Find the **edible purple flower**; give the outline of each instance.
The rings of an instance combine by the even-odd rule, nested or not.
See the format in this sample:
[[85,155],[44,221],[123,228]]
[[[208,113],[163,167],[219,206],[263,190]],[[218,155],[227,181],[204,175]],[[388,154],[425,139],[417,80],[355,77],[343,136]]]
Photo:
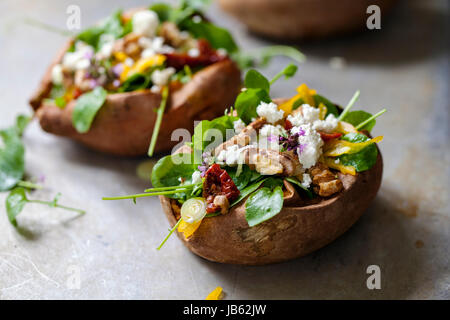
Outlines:
[[120,63],[116,65],[112,68],[113,72],[116,76],[120,76],[120,75],[123,71],[124,67],[122,63]]

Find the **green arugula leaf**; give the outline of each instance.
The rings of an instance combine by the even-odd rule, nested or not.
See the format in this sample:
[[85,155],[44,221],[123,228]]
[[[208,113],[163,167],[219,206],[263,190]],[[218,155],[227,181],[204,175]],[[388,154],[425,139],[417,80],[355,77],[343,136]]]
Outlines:
[[283,179],[279,177],[268,177],[264,182],[263,186],[270,189],[270,190],[274,190],[277,187],[283,187]]
[[272,101],[268,92],[264,89],[257,89],[251,88],[247,89],[239,94],[235,102],[235,108],[239,117],[247,124],[250,123],[252,118],[257,118],[258,116],[256,110],[258,105],[262,102],[270,103]]
[[269,187],[264,187],[258,190],[254,193],[250,195],[245,204],[246,214],[245,212],[246,219],[250,227],[255,226],[267,220],[272,218],[280,212],[283,206],[283,192],[281,186],[276,186],[273,191]]
[[26,196],[25,189],[21,187],[17,187],[10,192],[6,199],[6,210],[8,218],[10,222],[13,226],[17,227],[17,222],[16,218],[19,213],[23,210],[23,208],[28,201],[27,197]]
[[[357,172],[368,170],[374,166],[377,160],[378,151],[375,144],[371,144],[360,151],[356,153],[350,154],[345,154],[337,157],[342,165],[347,166],[353,166]],[[355,143],[364,142],[370,139],[363,134],[357,133],[348,133],[340,139]]]
[[259,72],[253,69],[251,69],[246,73],[244,81],[244,86],[248,89],[252,88],[253,89],[262,89],[268,91],[266,92],[270,92],[270,84],[266,77],[265,77]]
[[10,189],[16,185],[23,177],[25,169],[25,162],[24,158],[25,152],[25,148],[19,134],[21,129],[13,127],[0,131],[0,136],[5,147],[0,148],[0,191],[5,191]]
[[82,95],[77,99],[76,104],[73,111],[72,118],[72,122],[76,130],[80,133],[84,133],[88,132],[95,117],[98,112],[105,102],[107,95],[107,91],[102,87],[96,87],[95,89]]
[[[348,112],[343,118],[342,121],[348,122],[354,126],[356,126],[366,120],[373,116],[369,113],[365,111],[359,110],[355,111]],[[360,130],[366,130],[370,132],[376,124],[376,120],[374,119],[373,119],[362,127]]]

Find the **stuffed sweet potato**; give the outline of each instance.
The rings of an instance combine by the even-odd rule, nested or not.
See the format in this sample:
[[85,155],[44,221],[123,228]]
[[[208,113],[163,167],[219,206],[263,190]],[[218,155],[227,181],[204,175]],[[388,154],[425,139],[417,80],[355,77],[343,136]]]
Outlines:
[[205,19],[201,13],[185,5],[177,9],[164,4],[156,4],[149,8],[133,9],[124,13],[118,11],[97,25],[80,33],[63,48],[45,74],[30,102],[43,129],[50,133],[74,139],[93,149],[116,155],[133,156],[146,154],[152,139],[151,153],[170,150],[177,142],[172,140],[170,134],[177,128],[192,128],[192,121],[216,117],[232,104],[241,86],[240,70],[228,55],[237,49],[234,41],[226,30],[216,27]]
[[370,204],[379,189],[382,175],[382,158],[376,145],[383,137],[371,138],[369,132],[375,124],[375,120],[384,110],[373,116],[365,111],[349,111],[359,96],[358,91],[343,110],[302,83],[297,89],[297,94],[288,99],[271,100],[269,93],[271,84],[283,75],[292,76],[297,68],[289,66],[270,81],[255,70],[250,70],[245,77],[245,89],[238,95],[232,111],[216,119],[200,122],[195,128],[191,143],[182,147],[173,154],[160,159],[153,169],[151,178],[153,187],[142,194],[106,199],[121,199],[160,196],[162,207],[172,227],[171,233],[177,231],[178,235],[191,251],[209,260],[225,263],[244,264],[264,264],[278,262],[302,256],[320,248],[331,242],[353,225]]
[[379,6],[383,17],[396,1],[394,0],[362,1],[346,0],[342,1],[326,0],[248,0],[244,1],[234,0],[220,0],[219,3],[223,10],[233,15],[247,26],[252,31],[259,34],[273,38],[284,39],[299,39],[323,37],[347,32],[359,29],[363,31],[366,27],[366,21],[369,16],[366,11],[370,5],[375,5]]

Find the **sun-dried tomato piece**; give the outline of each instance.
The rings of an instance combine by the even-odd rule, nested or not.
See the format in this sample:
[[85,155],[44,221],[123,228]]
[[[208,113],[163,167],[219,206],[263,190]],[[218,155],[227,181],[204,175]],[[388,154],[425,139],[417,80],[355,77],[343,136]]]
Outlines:
[[199,55],[196,57],[189,56],[188,54],[182,53],[184,54],[176,53],[170,53],[164,54],[166,57],[166,62],[167,66],[172,67],[178,70],[184,69],[185,64],[192,68],[202,66],[207,66],[223,60],[227,59],[226,56],[222,56],[218,54],[216,50],[215,50],[210,46],[209,42],[203,39],[199,39],[198,42]]
[[319,133],[323,141],[325,142],[329,141],[333,139],[336,139],[342,136],[342,133],[334,132],[336,133],[327,133],[320,131],[319,132]]
[[207,202],[207,212],[212,213],[218,211],[220,208],[214,204],[214,200],[215,196],[220,195],[225,195],[230,203],[239,196],[240,192],[229,175],[225,170],[220,168],[219,164],[214,164],[205,172],[205,179],[203,185],[203,196]]
[[293,127],[292,123],[288,120],[286,118],[284,128],[289,131],[289,130],[293,128]]

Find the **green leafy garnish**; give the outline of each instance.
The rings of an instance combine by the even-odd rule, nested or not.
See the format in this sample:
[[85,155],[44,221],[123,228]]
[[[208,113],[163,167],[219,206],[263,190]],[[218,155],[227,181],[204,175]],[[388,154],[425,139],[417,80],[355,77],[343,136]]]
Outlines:
[[360,90],[356,91],[347,105],[337,119],[341,121],[346,115],[350,110],[354,104],[358,99],[360,94]]
[[313,198],[313,193],[308,188],[304,187],[298,179],[294,177],[286,177],[285,180],[293,184],[301,189],[305,192],[307,196],[311,199]]
[[237,168],[229,167],[226,168],[227,173],[229,174],[236,186],[239,190],[243,190],[250,182],[253,176],[252,172],[253,172],[249,167],[248,165],[242,165],[242,167],[241,171],[238,176],[237,172]]
[[256,70],[252,69],[247,72],[245,76],[244,83],[245,88],[250,89],[262,89],[267,91],[268,93],[270,90],[270,84],[266,77],[265,77],[259,72]]
[[376,118],[387,111],[388,110],[384,109],[379,112],[365,120],[358,124],[355,128],[358,130],[359,130],[363,128],[367,125],[373,121],[375,121]]
[[88,132],[95,117],[98,112],[105,102],[107,95],[107,91],[102,87],[96,87],[95,89],[82,95],[77,99],[76,104],[73,111],[72,118],[72,122],[76,130],[80,133],[84,133]]
[[[360,151],[356,153],[348,154],[344,154],[337,157],[342,165],[347,166],[353,166],[357,172],[368,170],[374,166],[377,160],[378,151],[375,144],[371,144]],[[363,134],[359,133],[348,133],[340,139],[347,141],[355,143],[366,142],[364,141],[371,140]]]
[[62,205],[61,206],[58,202],[60,195],[58,193],[52,201],[32,200],[28,199],[26,195],[25,189],[21,187],[17,187],[12,190],[9,194],[6,199],[6,209],[9,221],[13,226],[17,227],[17,222],[16,217],[23,209],[26,203],[35,203],[47,205],[53,207],[60,208],[65,210],[77,212],[80,214],[85,214],[86,211]]
[[247,124],[251,122],[253,117],[257,119],[258,115],[256,111],[258,105],[262,102],[270,103],[272,101],[269,94],[267,90],[263,89],[257,89],[251,88],[247,89],[239,94],[235,102],[235,108],[239,117]]
[[[342,119],[342,121],[348,122],[354,126],[356,126],[366,120],[372,117],[373,116],[369,113],[365,111],[359,110],[355,111],[352,111],[347,113]],[[362,127],[361,126],[360,130],[366,130],[370,132],[375,125],[377,120],[373,119]]]
[[179,163],[173,158],[178,155],[169,155],[160,159],[155,165],[152,172],[151,179],[152,185],[157,188],[158,187],[162,187],[179,186],[181,182],[180,179],[190,181],[192,175],[195,170],[195,166],[191,163]]
[[146,75],[145,75],[141,73],[136,73],[131,76],[123,82],[118,90],[118,92],[130,92],[145,89],[149,87],[151,83],[151,78],[150,74]]
[[102,35],[111,35],[114,39],[118,39],[124,36],[131,31],[130,26],[124,26],[122,23],[122,10],[118,10],[110,16],[105,19],[99,24],[85,30],[80,33],[75,39],[80,40],[92,46],[97,50],[103,45],[102,40]]
[[0,191],[5,191],[10,189],[16,185],[23,178],[25,169],[25,163],[24,158],[25,152],[25,148],[19,135],[23,130],[23,128],[13,127],[0,131],[0,136],[5,147],[0,148]]
[[236,52],[238,48],[234,40],[229,31],[223,28],[217,26],[209,22],[202,21],[198,22],[195,22],[191,20],[188,20],[183,23],[182,27],[187,30],[196,38],[204,38],[210,43],[213,48],[218,49],[225,49],[229,54]]
[[323,103],[327,108],[327,112],[326,116],[330,115],[328,114],[332,114],[336,117],[340,116],[339,115],[339,112],[336,106],[330,101],[324,97],[320,95],[317,94],[313,96],[313,97],[315,101],[315,105],[318,106],[319,106],[320,103]]
[[159,134],[161,124],[165,109],[167,102],[169,90],[167,86],[165,86],[162,90],[162,97],[160,105],[158,109],[157,110],[157,116],[153,130],[152,136],[148,152],[148,156],[152,157],[154,152],[154,149],[156,145],[157,138]]
[[283,76],[285,76],[286,79],[290,78],[294,76],[298,69],[298,67],[297,66],[293,64],[290,64],[286,67],[276,75],[275,76],[270,82],[270,86],[271,85],[277,81],[277,80]]
[[252,227],[272,218],[280,212],[283,206],[283,194],[282,187],[276,186],[272,191],[269,187],[264,187],[258,190],[254,193],[250,195],[245,204],[246,213],[245,213],[246,219],[250,227]]
[[253,193],[254,191],[258,189],[265,180],[266,179],[260,179],[262,180],[257,180],[250,184],[246,187],[244,189],[240,190],[240,194],[238,198],[232,202],[230,207],[232,207],[236,205],[249,195]]

